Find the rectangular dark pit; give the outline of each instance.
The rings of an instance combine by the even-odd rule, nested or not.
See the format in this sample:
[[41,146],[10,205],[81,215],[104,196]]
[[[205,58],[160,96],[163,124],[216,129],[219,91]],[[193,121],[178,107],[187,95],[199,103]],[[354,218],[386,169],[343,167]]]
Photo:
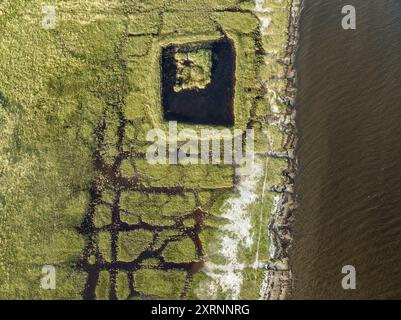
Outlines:
[[[164,109],[164,118],[168,121],[175,121],[187,123],[232,126],[234,125],[234,109],[235,71],[235,61],[236,57],[233,42],[225,38],[211,42],[204,42],[181,45],[171,45],[162,49],[162,59],[161,63],[162,73],[162,105]],[[204,53],[210,51],[211,55],[211,78],[209,83],[205,85],[206,82],[201,79],[198,87],[193,87],[193,84],[184,86],[177,91],[177,84],[182,84],[182,74],[177,74],[179,68],[176,59],[176,54],[183,55],[195,55],[200,51]],[[189,59],[188,66],[193,64]],[[187,62],[188,61],[184,61],[184,66]]]

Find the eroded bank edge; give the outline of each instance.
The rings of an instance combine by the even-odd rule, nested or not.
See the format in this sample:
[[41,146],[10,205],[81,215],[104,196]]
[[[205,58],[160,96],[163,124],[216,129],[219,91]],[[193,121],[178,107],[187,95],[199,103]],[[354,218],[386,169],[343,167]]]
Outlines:
[[[291,295],[293,284],[293,278],[290,263],[290,250],[294,240],[292,234],[291,225],[295,217],[297,206],[297,194],[288,192],[275,197],[275,204],[272,211],[269,225],[270,253],[271,263],[266,264],[266,270],[260,292],[260,298],[269,300],[288,299]],[[284,131],[285,133],[287,142],[284,147],[286,151],[289,166],[287,174],[290,176],[290,188],[294,191],[294,181],[298,167],[298,162],[294,151],[297,145],[297,132],[295,120],[296,115],[295,104],[297,93],[297,73],[295,67],[296,52],[298,47],[299,33],[299,20],[303,5],[302,0],[292,0],[290,4],[290,12],[288,30],[288,41],[285,60],[287,66],[286,71],[287,84],[285,94],[281,99],[287,106],[287,114],[279,117],[279,125],[286,124],[289,130]],[[273,157],[278,155],[271,154]]]

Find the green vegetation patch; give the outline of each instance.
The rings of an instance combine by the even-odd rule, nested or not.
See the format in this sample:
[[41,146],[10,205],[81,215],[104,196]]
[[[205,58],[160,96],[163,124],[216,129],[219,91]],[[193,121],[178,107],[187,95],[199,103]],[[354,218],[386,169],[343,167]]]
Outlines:
[[[197,207],[195,195],[190,192],[185,193],[181,195],[174,195],[151,193],[145,193],[134,191],[128,191],[123,193],[122,192],[120,205],[123,210],[129,213],[128,216],[133,215],[137,215],[144,222],[156,225],[170,225],[174,222],[168,217],[178,217],[184,214],[192,213]],[[122,216],[127,215],[123,213]]]
[[186,272],[178,270],[170,270],[168,271],[152,270],[143,269],[136,272],[134,277],[137,288],[139,292],[145,292],[147,296],[158,298],[169,299],[178,299],[183,289],[186,276]]
[[188,52],[175,52],[175,58],[177,65],[177,72],[176,83],[173,89],[177,92],[188,89],[204,89],[211,82],[212,70],[212,55],[211,50],[205,49],[199,49],[199,50]]
[[205,165],[201,164],[197,165],[178,165],[150,164],[145,160],[137,160],[136,166],[139,173],[147,177],[147,181],[146,184],[153,187],[162,186],[168,186],[172,187],[177,186],[182,186],[188,188],[208,189],[227,188],[232,188],[234,183],[233,168],[231,165]]
[[101,254],[104,260],[110,262],[112,259],[111,240],[111,234],[108,232],[99,232],[98,235],[98,241],[99,251]]
[[130,293],[129,283],[128,279],[128,275],[126,272],[120,271],[117,276],[116,283],[116,290],[117,298],[120,300],[125,300],[129,297]]
[[135,230],[133,231],[119,232],[118,243],[118,260],[128,262],[132,261],[136,259],[140,253],[150,246],[153,238],[153,233],[145,230]]
[[99,274],[98,284],[96,288],[96,298],[99,300],[107,300],[109,299],[110,289],[110,275],[108,271],[101,271]]
[[110,225],[112,222],[112,211],[110,206],[106,205],[100,205],[96,207],[93,221],[96,228],[101,228],[105,226]]
[[161,22],[160,15],[157,11],[155,12],[149,12],[139,13],[133,14],[129,16],[128,29],[128,34],[131,35],[156,35],[158,31]]
[[173,241],[168,244],[163,252],[163,255],[166,261],[179,263],[182,262],[189,262],[197,260],[196,252],[194,242],[190,239],[185,239],[178,241]]

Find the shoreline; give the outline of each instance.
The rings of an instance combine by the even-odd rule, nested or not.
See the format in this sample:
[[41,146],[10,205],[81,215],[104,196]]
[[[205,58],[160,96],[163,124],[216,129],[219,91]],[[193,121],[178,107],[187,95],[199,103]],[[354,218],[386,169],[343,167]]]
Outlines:
[[293,277],[290,265],[290,253],[294,240],[292,234],[292,224],[297,207],[297,195],[293,192],[294,188],[294,181],[298,168],[298,163],[295,154],[298,139],[295,119],[296,115],[295,104],[297,93],[297,73],[295,67],[295,60],[298,47],[299,33],[299,20],[302,9],[302,0],[291,0],[288,30],[288,39],[286,51],[286,55],[283,62],[286,64],[286,74],[287,84],[284,96],[279,97],[287,107],[287,113],[280,117],[279,121],[283,129],[285,140],[284,147],[288,161],[288,171],[284,173],[288,180],[285,189],[290,191],[275,197],[275,204],[271,214],[269,225],[268,235],[270,240],[270,260],[275,262],[264,265],[266,270],[260,293],[261,299],[268,300],[281,300],[290,298],[293,288]]

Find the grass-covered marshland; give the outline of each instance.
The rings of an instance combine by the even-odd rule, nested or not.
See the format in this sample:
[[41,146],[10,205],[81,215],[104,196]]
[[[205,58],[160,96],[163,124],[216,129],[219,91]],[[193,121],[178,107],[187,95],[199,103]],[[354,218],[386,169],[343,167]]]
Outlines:
[[[45,4],[56,6],[57,22],[54,31],[42,28],[42,1],[3,0],[0,4],[0,244],[0,297],[25,299],[140,298],[230,298],[231,294],[206,272],[208,264],[223,266],[228,263],[218,249],[226,233],[221,228],[230,223],[224,215],[226,199],[235,197],[234,167],[227,165],[200,165],[182,166],[150,165],[143,156],[148,144],[145,139],[146,132],[153,128],[169,129],[162,112],[160,61],[161,49],[167,45],[217,40],[225,36],[234,42],[236,53],[236,78],[234,104],[235,128],[244,129],[251,125],[256,131],[256,148],[260,155],[270,151],[282,152],[285,137],[274,119],[287,108],[277,99],[286,90],[285,65],[279,62],[285,55],[289,0],[257,2],[266,10],[259,10],[254,1],[218,0],[50,1]],[[239,271],[243,277],[239,298],[258,298],[263,271],[252,269],[256,257],[263,262],[269,258],[267,226],[275,195],[269,188],[284,184],[282,172],[287,166],[286,160],[261,157],[263,172],[255,191],[260,196],[246,209],[251,223],[251,245],[240,244],[238,260],[245,267]],[[177,90],[206,86],[209,80],[209,52],[200,51],[186,57],[194,62],[191,68],[181,67]],[[43,290],[40,286],[42,265],[55,265],[57,272],[57,290]],[[179,130],[190,127],[198,131],[209,126],[179,124]],[[177,53],[178,63],[186,58]]]

